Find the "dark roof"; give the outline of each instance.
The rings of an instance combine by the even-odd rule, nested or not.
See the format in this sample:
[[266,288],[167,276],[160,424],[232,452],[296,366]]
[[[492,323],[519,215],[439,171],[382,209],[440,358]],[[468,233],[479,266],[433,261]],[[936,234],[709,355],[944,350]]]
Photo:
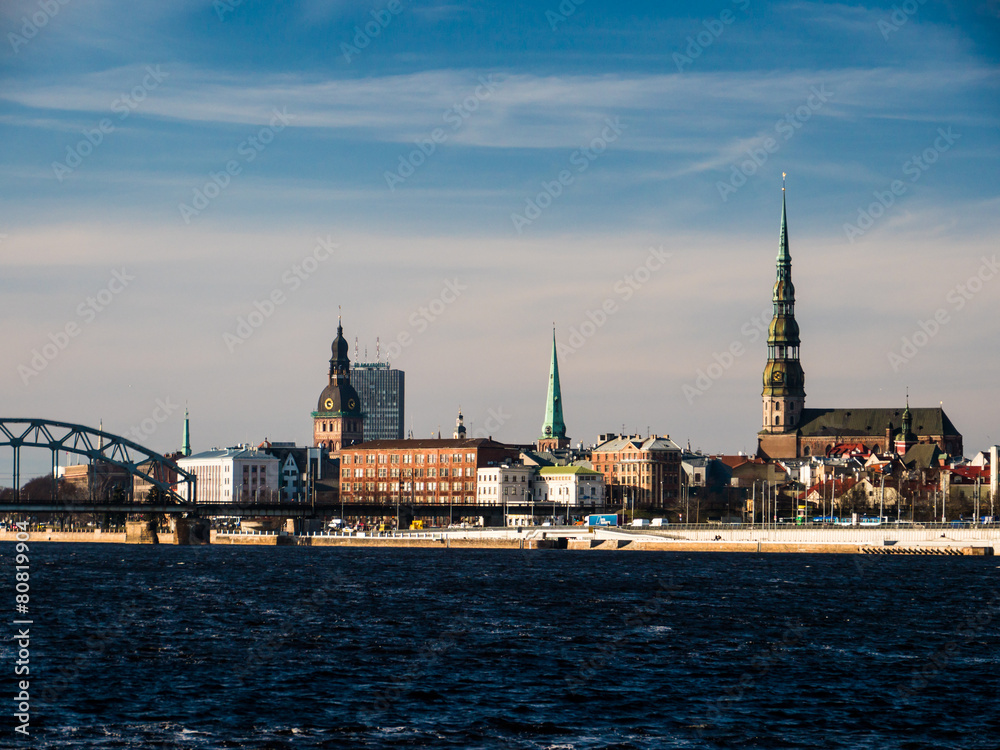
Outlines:
[[431,439],[378,440],[368,441],[346,447],[342,450],[364,449],[368,450],[379,449],[385,450],[400,449],[456,449],[479,448],[500,448],[512,450],[518,450],[514,447],[484,438],[458,439]]
[[903,463],[909,468],[914,469],[922,469],[935,468],[939,465],[938,458],[945,455],[936,444],[919,444],[909,448],[903,458]]
[[[803,411],[799,430],[802,437],[824,437],[879,436],[884,437],[887,426],[892,425],[894,434],[899,431],[902,421],[903,408],[820,409],[806,407]],[[911,408],[913,432],[918,436],[927,435],[958,436],[958,432],[941,407],[935,408]]]

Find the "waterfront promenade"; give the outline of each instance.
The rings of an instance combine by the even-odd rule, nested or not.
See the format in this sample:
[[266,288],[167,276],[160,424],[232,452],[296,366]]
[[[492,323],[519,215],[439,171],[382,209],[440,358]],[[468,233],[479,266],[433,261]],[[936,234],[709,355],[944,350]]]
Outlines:
[[[316,546],[523,549],[575,549],[694,552],[701,551],[734,552],[779,552],[873,554],[992,554],[1000,546],[1000,526],[964,528],[936,525],[926,527],[818,528],[789,527],[759,528],[705,525],[662,529],[551,527],[439,529],[361,534],[322,533],[292,534],[281,532],[211,532],[211,544],[266,546]],[[69,532],[40,531],[31,533],[31,541],[110,543],[126,543],[125,534],[89,531]],[[160,533],[159,544],[173,544],[174,535]],[[0,542],[16,540],[14,532],[0,532]]]

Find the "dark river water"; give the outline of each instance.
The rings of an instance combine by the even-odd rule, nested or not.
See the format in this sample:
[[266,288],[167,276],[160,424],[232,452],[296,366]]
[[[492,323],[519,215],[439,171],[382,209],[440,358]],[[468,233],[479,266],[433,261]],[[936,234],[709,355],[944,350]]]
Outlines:
[[[218,547],[198,548],[39,543],[31,545],[30,740],[16,735],[7,709],[1,747],[70,748],[702,748],[999,748],[1000,737],[1000,560],[993,558],[884,557],[545,551],[395,550]],[[4,636],[15,634],[13,544],[0,545],[10,608]],[[15,643],[5,636],[2,648],[8,710],[15,690]]]

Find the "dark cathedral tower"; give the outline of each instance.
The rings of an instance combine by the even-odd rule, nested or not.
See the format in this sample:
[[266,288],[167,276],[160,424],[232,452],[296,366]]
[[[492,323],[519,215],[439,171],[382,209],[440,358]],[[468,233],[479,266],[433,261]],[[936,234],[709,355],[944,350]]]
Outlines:
[[780,243],[777,259],[777,276],[773,291],[773,318],[769,328],[768,345],[768,361],[763,372],[763,433],[769,434],[794,432],[801,423],[805,400],[804,375],[799,359],[799,329],[794,316],[795,295],[791,275],[791,259],[789,251],[785,201],[784,172],[783,174]]
[[341,448],[362,442],[364,415],[361,408],[361,401],[356,391],[350,382],[351,369],[348,354],[349,346],[343,335],[342,325],[338,317],[337,335],[332,344],[332,354],[329,371],[329,382],[320,395],[317,410],[312,415],[314,422],[314,446],[326,448],[330,453],[337,453]]

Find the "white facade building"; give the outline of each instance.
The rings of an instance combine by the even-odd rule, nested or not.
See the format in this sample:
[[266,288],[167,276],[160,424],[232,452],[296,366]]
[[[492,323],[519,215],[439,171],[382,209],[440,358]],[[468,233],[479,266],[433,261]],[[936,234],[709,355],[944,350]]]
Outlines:
[[533,502],[541,504],[551,504],[579,508],[604,506],[605,500],[605,488],[604,475],[600,472],[580,466],[552,466],[538,469],[533,485]]
[[[202,503],[262,502],[276,502],[279,497],[279,462],[277,458],[253,446],[240,446],[224,449],[214,449],[178,459],[177,464],[183,469],[197,476],[197,502]],[[181,491],[186,500],[190,487],[185,484]]]
[[482,467],[477,470],[477,493],[476,500],[477,504],[490,505],[504,505],[512,503],[519,504],[531,502],[531,490],[533,477],[538,467],[518,465]]

